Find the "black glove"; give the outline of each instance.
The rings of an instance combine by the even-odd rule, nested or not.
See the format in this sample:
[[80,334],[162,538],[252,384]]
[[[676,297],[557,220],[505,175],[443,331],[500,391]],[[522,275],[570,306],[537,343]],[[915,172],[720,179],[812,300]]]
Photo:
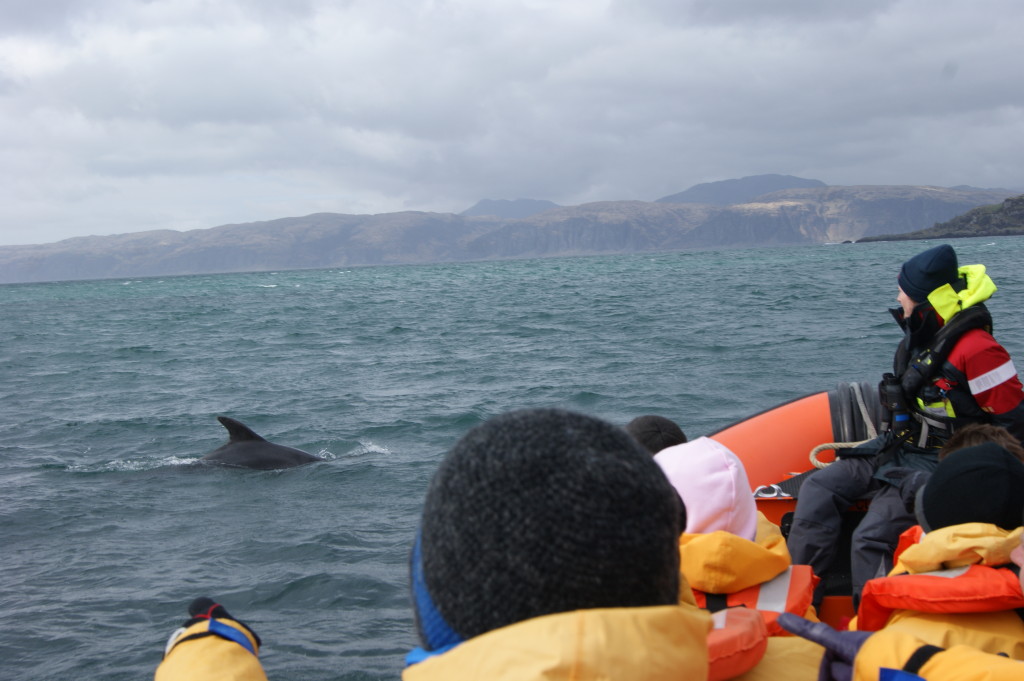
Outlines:
[[819,644],[826,649],[819,668],[818,681],[851,681],[853,676],[853,662],[862,645],[873,632],[849,631],[839,631],[823,623],[810,621],[790,613],[781,613],[778,618],[778,623],[789,632]]

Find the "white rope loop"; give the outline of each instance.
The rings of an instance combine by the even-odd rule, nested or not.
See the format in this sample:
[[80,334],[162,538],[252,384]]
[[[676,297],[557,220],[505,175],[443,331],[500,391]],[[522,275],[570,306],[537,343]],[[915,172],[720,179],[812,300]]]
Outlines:
[[868,412],[860,387],[859,383],[853,383],[851,386],[856,397],[858,406],[869,436],[867,439],[856,442],[838,442],[826,443],[819,445],[812,449],[809,455],[810,462],[818,469],[822,469],[835,462],[826,462],[820,461],[817,457],[818,453],[825,450],[837,450],[856,447],[866,443],[877,437],[877,430],[871,417]]

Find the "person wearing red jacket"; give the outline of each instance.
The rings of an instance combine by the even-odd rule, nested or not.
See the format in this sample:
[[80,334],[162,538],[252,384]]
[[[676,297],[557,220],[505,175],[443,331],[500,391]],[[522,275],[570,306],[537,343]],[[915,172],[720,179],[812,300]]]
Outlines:
[[[811,565],[819,576],[828,572],[835,559],[843,512],[859,499],[870,498],[868,509],[853,535],[851,555],[852,591],[855,607],[865,582],[892,569],[892,555],[901,533],[916,523],[912,510],[914,495],[938,464],[938,451],[958,427],[973,423],[989,423],[1004,427],[1019,440],[1024,441],[1024,390],[1010,355],[992,336],[992,318],[984,303],[997,289],[983,265],[959,266],[954,249],[942,244],[918,254],[902,265],[897,281],[899,307],[890,311],[905,333],[895,355],[893,373],[884,375],[879,394],[890,420],[881,436],[856,448],[842,450],[839,460],[809,476],[800,489],[788,543],[794,563]],[[819,587],[816,604],[824,594]]]

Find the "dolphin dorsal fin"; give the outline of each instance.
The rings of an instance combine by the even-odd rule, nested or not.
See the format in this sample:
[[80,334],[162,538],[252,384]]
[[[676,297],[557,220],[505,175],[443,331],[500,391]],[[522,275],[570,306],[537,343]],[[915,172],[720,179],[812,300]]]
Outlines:
[[229,439],[231,442],[250,441],[265,441],[265,439],[253,431],[247,426],[237,420],[224,416],[218,416],[217,419],[229,432]]

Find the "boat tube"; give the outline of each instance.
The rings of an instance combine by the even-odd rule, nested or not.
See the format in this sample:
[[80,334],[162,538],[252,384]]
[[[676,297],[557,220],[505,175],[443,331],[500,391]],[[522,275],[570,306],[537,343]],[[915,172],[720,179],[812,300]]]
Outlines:
[[[883,409],[875,386],[864,382],[838,384],[834,389],[810,394],[784,403],[730,425],[707,436],[729,448],[743,461],[758,508],[787,535],[800,486],[805,478],[834,459],[836,450],[862,442],[875,436],[883,419]],[[819,617],[835,626],[853,614],[850,595],[852,588],[849,567],[850,536],[866,509],[865,501],[856,503],[845,515],[837,562],[828,575],[820,575],[825,582],[825,596]]]

